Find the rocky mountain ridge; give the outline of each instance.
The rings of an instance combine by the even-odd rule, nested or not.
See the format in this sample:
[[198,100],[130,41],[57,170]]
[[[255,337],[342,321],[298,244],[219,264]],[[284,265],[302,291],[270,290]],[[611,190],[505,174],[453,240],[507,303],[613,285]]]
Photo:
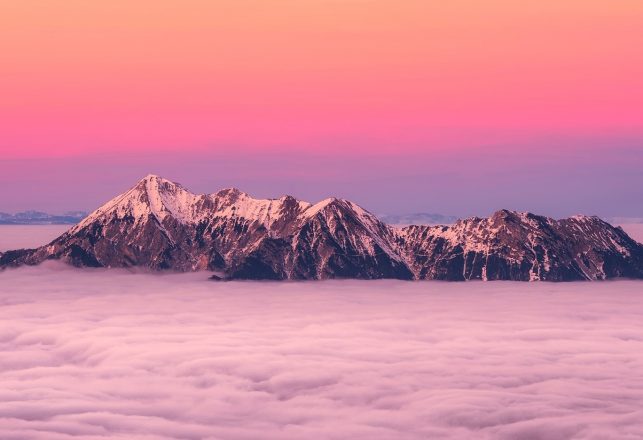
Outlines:
[[141,266],[156,270],[194,271],[199,270],[215,271],[230,279],[312,279],[345,278],[374,279],[382,278],[458,280],[516,280],[531,281],[594,280],[623,277],[643,279],[643,246],[633,240],[624,232],[595,217],[578,216],[560,221],[532,214],[500,210],[487,219],[473,218],[458,221],[450,226],[412,226],[397,228],[385,224],[374,215],[349,200],[331,198],[312,204],[287,196],[276,199],[256,199],[237,189],[225,189],[213,194],[192,194],[180,185],[150,174],[129,190],[100,207],[71,229],[47,245],[36,249],[10,251],[0,254],[0,267],[31,265],[52,259],[83,267],[120,267]]
[[454,216],[432,213],[426,213],[421,212],[403,215],[397,214],[382,214],[377,217],[383,222],[396,227],[401,227],[413,225],[449,225],[454,223],[459,219]]

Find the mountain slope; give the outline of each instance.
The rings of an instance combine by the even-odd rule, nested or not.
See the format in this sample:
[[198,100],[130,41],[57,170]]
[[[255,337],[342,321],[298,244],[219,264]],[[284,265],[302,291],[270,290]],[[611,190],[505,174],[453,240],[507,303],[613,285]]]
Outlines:
[[70,230],[47,245],[37,249],[10,251],[0,255],[0,267],[37,264],[48,259],[60,260],[80,267],[146,267],[150,269],[183,271],[212,270],[224,273],[227,278],[248,279],[271,279],[382,278],[460,280],[589,280],[622,277],[643,278],[643,246],[631,239],[622,231],[595,217],[579,216],[561,220],[503,210],[486,219],[476,218],[461,220],[450,226],[411,226],[399,229],[388,226],[372,214],[350,201],[333,198],[312,204],[287,196],[276,199],[255,199],[233,187],[211,194],[194,195],[180,185],[150,174],[127,191],[103,205]]
[[475,279],[490,280],[546,280],[553,281],[576,280],[593,280],[620,277],[643,278],[643,247],[628,236],[619,228],[615,228],[596,217],[577,216],[567,219],[557,220],[532,214],[502,210],[495,213],[489,218],[474,218],[458,221],[451,227],[410,226],[399,231],[398,242],[413,259],[409,262],[419,279],[465,280]]
[[271,262],[270,278],[283,279],[366,278],[391,278],[412,279],[413,275],[396,247],[392,230],[369,213],[351,202],[339,199],[327,199],[304,210],[294,221],[288,233],[266,238],[248,254],[242,265],[232,271],[232,277],[253,278],[267,270],[264,263]]

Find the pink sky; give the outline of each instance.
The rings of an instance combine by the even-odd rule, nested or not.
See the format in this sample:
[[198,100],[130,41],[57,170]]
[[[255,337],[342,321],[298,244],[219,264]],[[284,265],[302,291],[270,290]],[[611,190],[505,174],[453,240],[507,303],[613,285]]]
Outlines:
[[634,0],[517,2],[504,0],[432,2],[421,0],[320,0],[140,1],[89,2],[77,0],[50,2],[29,0],[4,3],[0,15],[2,66],[0,118],[3,122],[2,146],[7,157],[63,156],[97,151],[165,149],[204,150],[240,145],[251,151],[261,149],[341,148],[393,150],[400,147],[426,150],[479,145],[482,139],[507,142],[554,133],[581,135],[638,133],[643,129],[643,3]]
[[[156,168],[171,169],[176,153],[198,157],[286,154],[339,157],[349,162],[365,154],[380,157],[379,167],[407,154],[429,163],[448,154],[456,162],[473,151],[501,150],[527,161],[536,153],[557,154],[561,149],[573,155],[591,149],[599,165],[612,148],[639,146],[643,131],[643,3],[637,0],[552,0],[519,2],[507,0],[430,2],[423,0],[137,0],[48,2],[24,0],[0,4],[0,152],[0,172],[29,175],[35,167],[28,161],[60,158],[90,162],[106,155],[150,155]],[[50,176],[55,180],[77,180],[83,169]],[[289,175],[296,187],[297,169],[282,169],[282,176]],[[624,162],[640,164],[640,156],[623,156]],[[174,169],[178,181],[195,177]],[[137,175],[157,171],[141,167]]]

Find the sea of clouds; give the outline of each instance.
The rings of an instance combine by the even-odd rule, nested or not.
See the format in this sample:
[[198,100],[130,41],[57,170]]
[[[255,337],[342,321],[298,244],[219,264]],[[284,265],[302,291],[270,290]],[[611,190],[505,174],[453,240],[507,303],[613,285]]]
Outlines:
[[643,222],[639,223],[623,223],[619,224],[629,236],[640,243],[643,243]]
[[48,243],[61,235],[71,227],[70,225],[0,225],[0,252],[23,248],[35,248]]
[[37,267],[8,270],[0,274],[0,438],[4,440],[122,439],[133,440],[190,439],[521,439],[643,439],[643,283],[631,281],[584,283],[541,283],[485,282],[457,283],[381,281],[340,281],[295,283],[211,282],[203,274],[157,275],[110,270],[77,270],[52,263]]

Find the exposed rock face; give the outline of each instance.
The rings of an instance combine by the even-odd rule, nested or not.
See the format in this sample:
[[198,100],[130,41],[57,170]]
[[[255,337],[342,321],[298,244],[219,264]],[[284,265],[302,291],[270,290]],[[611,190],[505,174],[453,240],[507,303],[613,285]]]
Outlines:
[[56,240],[38,249],[11,251],[0,254],[0,267],[39,263],[48,259],[57,259],[80,267],[120,267],[141,266],[156,270],[170,269],[180,271],[215,270],[237,279],[271,279],[382,278],[459,280],[590,280],[620,277],[643,278],[643,246],[630,238],[619,228],[615,228],[595,217],[576,217],[560,220],[502,210],[487,219],[473,218],[459,221],[451,226],[411,226],[400,229],[390,227],[351,201],[330,198],[313,205],[287,196],[278,199],[264,200],[255,199],[236,189],[226,189],[210,195],[194,195],[175,183],[150,175],[126,192],[101,207]]
[[400,230],[398,242],[411,258],[410,264],[417,277],[423,279],[462,280],[478,279],[487,280],[545,280],[554,281],[577,280],[594,280],[620,277],[643,278],[643,246],[633,240],[619,228],[615,228],[596,217],[577,216],[559,221],[532,214],[502,210],[495,213],[489,218],[475,218],[460,220],[450,227],[433,227],[411,226]]

